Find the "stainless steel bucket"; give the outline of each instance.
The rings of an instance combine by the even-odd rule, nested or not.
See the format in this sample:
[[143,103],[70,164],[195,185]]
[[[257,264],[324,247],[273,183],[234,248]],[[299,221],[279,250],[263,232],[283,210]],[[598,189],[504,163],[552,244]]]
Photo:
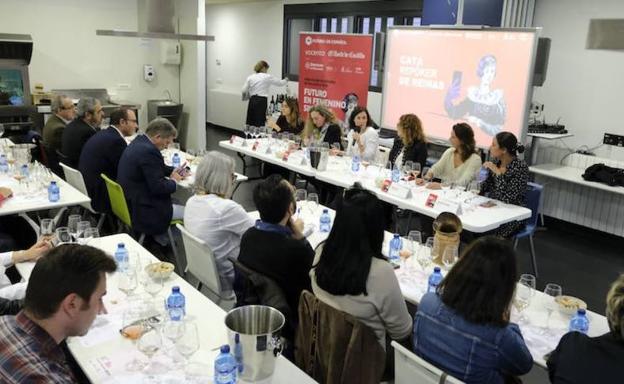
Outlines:
[[237,307],[227,313],[225,323],[228,330],[228,338],[231,351],[241,364],[238,373],[240,379],[253,382],[270,377],[273,373],[277,356],[281,353],[281,343],[279,337],[279,332],[285,323],[285,319],[282,313],[272,307],[257,305]]

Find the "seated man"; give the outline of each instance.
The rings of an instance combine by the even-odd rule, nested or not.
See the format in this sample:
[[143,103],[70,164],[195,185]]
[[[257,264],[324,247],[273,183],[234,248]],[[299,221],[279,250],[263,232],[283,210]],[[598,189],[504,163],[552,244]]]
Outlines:
[[127,108],[121,108],[112,112],[110,116],[110,126],[106,129],[100,131],[88,139],[83,148],[79,163],[79,169],[83,176],[86,188],[91,199],[91,206],[97,212],[112,213],[107,190],[104,182],[100,175],[102,173],[113,180],[116,180],[119,160],[127,145],[125,138],[135,133],[137,126],[137,119],[134,111]]
[[63,350],[66,338],[70,336],[81,336],[86,334],[97,314],[106,311],[101,300],[106,293],[106,274],[116,271],[116,262],[102,251],[88,246],[68,244],[57,247],[46,256],[38,261],[33,270],[26,293],[23,310],[15,316],[0,316],[0,383],[70,383],[77,382],[77,374],[73,372]]
[[43,128],[43,140],[46,146],[54,152],[62,150],[62,137],[65,127],[75,118],[75,107],[71,99],[64,95],[55,95],[52,100],[51,105],[51,110],[52,114],[48,119]]
[[283,291],[292,314],[296,316],[301,292],[305,289],[311,291],[311,285],[309,273],[314,257],[314,251],[303,235],[303,223],[300,219],[296,220],[292,217],[296,210],[296,203],[294,197],[294,189],[290,183],[277,175],[272,175],[255,186],[253,193],[253,199],[260,216],[254,227],[249,228],[242,236],[238,261],[247,267],[271,278],[278,284]]
[[61,152],[66,159],[58,159],[73,168],[77,168],[82,149],[87,140],[98,131],[104,115],[100,101],[91,97],[85,97],[80,99],[77,108],[78,117],[66,126],[63,131]]
[[174,126],[165,118],[156,118],[150,122],[146,129],[145,134],[136,137],[123,153],[119,162],[117,181],[123,188],[130,210],[133,230],[149,235],[154,236],[157,241],[162,244],[166,233],[172,219],[182,219],[184,215],[184,207],[179,205],[172,205],[171,195],[176,189],[176,182],[183,179],[180,173],[172,167],[166,166],[160,151],[166,148],[176,137],[177,132]]

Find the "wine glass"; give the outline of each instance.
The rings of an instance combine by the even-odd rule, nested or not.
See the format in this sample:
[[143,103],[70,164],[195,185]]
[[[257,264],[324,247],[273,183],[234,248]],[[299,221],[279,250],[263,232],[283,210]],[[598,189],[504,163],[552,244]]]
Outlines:
[[454,265],[458,258],[458,247],[456,246],[449,245],[444,249],[442,257],[442,261],[447,270],[450,270],[453,265]]
[[97,228],[93,227],[89,227],[83,232],[82,237],[83,244],[88,244],[95,238],[99,238],[99,231]]
[[520,315],[519,321],[525,321],[526,318],[522,312],[529,306],[531,298],[534,292],[535,288],[536,280],[535,276],[528,274],[522,274],[520,277],[519,283],[516,287],[515,295],[513,303],[517,310]]
[[544,294],[548,296],[546,296],[545,308],[547,312],[546,331],[545,333],[548,333],[550,329],[550,318],[554,310],[557,309],[557,304],[555,301],[555,297],[562,295],[562,288],[559,284],[549,283],[545,285]]
[[126,268],[118,273],[118,286],[117,288],[126,294],[126,297],[129,297],[133,291],[137,288],[137,274],[136,270],[132,265],[128,264]]
[[427,182],[431,181],[431,178],[427,176],[430,170],[430,167],[423,167],[425,168],[422,168],[421,176],[422,174],[422,179]]
[[88,221],[81,221],[77,223],[76,230],[76,241],[81,244],[85,244],[84,243],[83,235],[86,230],[91,227],[91,223]]
[[405,161],[405,162],[402,167],[402,172],[405,177],[409,177],[409,176],[412,171],[414,167],[414,162],[412,161]]
[[307,205],[312,215],[316,215],[315,214],[319,205],[319,199],[318,194],[314,193],[309,193],[307,197]]
[[175,346],[177,350],[185,359],[184,366],[188,365],[189,360],[192,355],[199,349],[199,340],[197,327],[195,323],[191,322],[187,322],[184,326],[184,332],[177,338],[175,342]]
[[164,285],[164,279],[157,274],[152,277],[145,273],[141,275],[142,277],[142,283],[144,287],[145,292],[151,295],[154,300],[158,293],[163,289]]
[[304,189],[297,189],[295,193],[295,198],[297,206],[297,215],[300,213],[301,207],[306,201],[307,199],[307,191]]
[[168,319],[164,324],[162,329],[163,335],[173,343],[175,344],[176,340],[180,338],[185,331],[185,322],[178,320],[174,320]]
[[72,238],[70,233],[69,228],[65,227],[60,227],[55,230],[56,237],[56,245],[58,245],[72,242]]
[[68,222],[67,227],[68,228],[71,235],[74,239],[77,239],[78,235],[77,230],[78,223],[83,220],[82,219],[81,215],[75,214],[74,215],[70,215],[68,218]]
[[160,369],[156,367],[152,359],[155,354],[161,349],[162,345],[162,340],[161,335],[158,329],[152,328],[147,328],[141,335],[137,342],[137,346],[139,351],[140,351],[148,357],[148,363],[143,370],[148,374],[150,380],[154,380],[153,374]]
[[54,232],[54,221],[53,219],[45,218],[47,219],[42,219],[40,223],[40,237],[44,238],[49,239],[53,236]]
[[412,168],[411,172],[414,176],[415,177],[420,177],[421,173],[421,167],[420,163],[416,162],[414,162],[412,166]]
[[[129,305],[127,309],[123,313],[121,335],[129,339],[136,345],[136,341],[140,338],[146,327],[144,320],[145,313],[141,305]],[[125,367],[127,371],[141,371],[146,365],[135,357],[133,360],[127,363]]]
[[[408,234],[407,238],[410,250],[411,250],[411,256],[418,260],[418,253],[420,246],[422,242],[422,235],[420,231],[414,230],[410,230]],[[407,265],[405,257],[404,262],[404,266],[407,271]]]

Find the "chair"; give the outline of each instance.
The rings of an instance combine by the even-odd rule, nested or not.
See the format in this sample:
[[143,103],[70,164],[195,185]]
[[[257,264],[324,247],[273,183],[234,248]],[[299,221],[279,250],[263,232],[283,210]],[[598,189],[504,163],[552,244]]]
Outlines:
[[514,251],[517,247],[520,238],[529,237],[530,251],[532,259],[532,264],[534,275],[538,278],[538,272],[536,260],[536,255],[534,245],[533,236],[538,225],[540,201],[544,186],[536,183],[528,182],[527,203],[527,207],[531,209],[532,214],[524,229],[522,230],[514,236]]
[[438,368],[427,362],[395,341],[392,341],[391,344],[394,349],[394,357],[395,371],[394,384],[410,384],[414,383],[425,384],[442,384],[446,383],[453,384],[462,384],[463,382],[447,374]]
[[218,306],[222,300],[236,300],[233,291],[223,291],[219,273],[214,255],[212,251],[205,242],[193,235],[181,224],[175,224],[181,233],[185,251],[187,264],[185,269],[185,273],[190,272],[193,276],[199,280],[196,289],[200,290],[202,285],[206,286],[209,290],[211,294],[217,298],[215,302]]
[[[132,232],[132,223],[130,214],[123,189],[120,184],[117,183],[109,178],[104,174],[100,174],[105,183],[108,193],[111,206],[113,213],[119,220],[123,224]],[[177,272],[182,275],[181,262],[178,255],[173,234],[170,227],[183,222],[180,220],[172,220],[168,229],[167,232],[174,257],[176,265]],[[139,244],[143,244],[146,235],[141,233],[138,240]]]
[[[59,163],[63,170],[65,176],[65,180],[72,186],[82,193],[88,196],[88,192],[85,185],[83,176],[80,171],[69,166],[61,162]],[[99,213],[94,210],[89,203],[85,203],[80,205],[99,218],[97,225],[97,229],[100,230],[106,217],[106,213]]]

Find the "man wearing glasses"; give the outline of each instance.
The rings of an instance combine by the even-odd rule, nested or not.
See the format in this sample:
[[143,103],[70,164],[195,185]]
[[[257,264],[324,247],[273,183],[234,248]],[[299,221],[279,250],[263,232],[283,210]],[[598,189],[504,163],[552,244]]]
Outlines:
[[100,174],[104,174],[112,180],[116,180],[119,160],[127,145],[125,138],[134,134],[138,125],[134,110],[122,107],[112,112],[110,116],[110,126],[106,129],[99,131],[88,139],[82,150],[79,161],[79,169],[83,176],[88,193],[91,200],[91,206],[95,211],[103,213],[111,213],[111,208],[105,184]]
[[75,107],[71,99],[64,95],[55,95],[52,100],[51,105],[52,114],[48,119],[43,128],[43,140],[46,146],[54,152],[61,150],[62,144],[62,136],[64,128],[75,118]]
[[82,149],[87,140],[98,131],[104,115],[102,108],[101,102],[97,99],[90,97],[82,97],[77,106],[78,118],[67,125],[66,129],[63,130],[62,141],[62,147],[61,151],[64,157],[61,161],[73,168],[77,168]]

